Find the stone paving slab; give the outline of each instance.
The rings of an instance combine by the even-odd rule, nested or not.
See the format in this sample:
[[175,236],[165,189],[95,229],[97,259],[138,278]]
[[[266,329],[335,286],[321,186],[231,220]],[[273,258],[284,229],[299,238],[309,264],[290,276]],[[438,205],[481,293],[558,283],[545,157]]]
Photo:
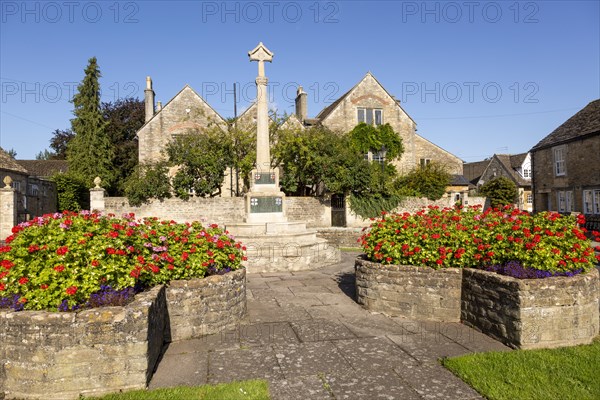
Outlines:
[[317,271],[247,274],[247,314],[239,326],[216,335],[172,343],[167,348],[150,383],[149,388],[183,385],[196,385],[258,378],[267,379],[273,400],[355,399],[480,399],[480,395],[438,363],[439,358],[483,351],[511,351],[506,346],[460,323],[441,323],[392,318],[365,310],[354,301],[354,259],[358,253],[342,253],[342,263]]

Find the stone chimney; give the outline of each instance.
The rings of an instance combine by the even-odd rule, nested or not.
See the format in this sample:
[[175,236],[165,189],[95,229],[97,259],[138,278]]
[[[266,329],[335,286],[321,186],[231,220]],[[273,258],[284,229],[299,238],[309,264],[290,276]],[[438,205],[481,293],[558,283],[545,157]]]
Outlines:
[[154,109],[155,111],[154,102],[155,94],[152,88],[152,81],[150,76],[146,76],[146,88],[144,92],[145,96],[145,122],[148,122],[154,115]]
[[162,109],[162,102],[158,101],[156,107],[156,113],[160,112]]
[[297,96],[295,100],[295,113],[300,122],[304,124],[304,121],[307,117],[307,93],[303,91],[302,85],[297,88]]

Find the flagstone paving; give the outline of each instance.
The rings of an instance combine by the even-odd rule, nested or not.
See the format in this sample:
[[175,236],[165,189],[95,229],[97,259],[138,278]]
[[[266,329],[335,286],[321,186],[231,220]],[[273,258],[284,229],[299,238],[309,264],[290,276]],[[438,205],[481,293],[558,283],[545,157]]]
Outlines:
[[500,343],[462,324],[414,321],[371,313],[360,307],[354,300],[354,260],[358,253],[345,252],[339,264],[316,271],[252,274],[247,275],[247,316],[236,329],[196,339],[171,343],[166,350],[150,383],[151,388],[220,383],[236,380],[262,378],[268,381],[272,398],[286,400],[303,399],[481,399],[479,394],[440,365],[438,359],[475,352],[511,350]]

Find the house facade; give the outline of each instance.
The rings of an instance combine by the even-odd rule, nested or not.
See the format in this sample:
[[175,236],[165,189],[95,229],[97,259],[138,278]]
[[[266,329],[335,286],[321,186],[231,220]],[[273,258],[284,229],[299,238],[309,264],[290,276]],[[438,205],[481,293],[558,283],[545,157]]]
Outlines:
[[600,215],[600,99],[591,102],[548,135],[531,149],[533,176],[532,180],[534,197],[534,211],[580,212],[589,215]]
[[[59,170],[66,169],[66,161],[21,160],[14,160],[7,152],[0,148],[0,182],[2,182],[7,175],[12,179],[11,187],[16,191],[17,222],[22,222],[47,213],[53,213],[57,211],[57,195],[56,184],[49,179],[55,170]],[[31,167],[31,172],[27,167]]]
[[533,209],[533,196],[531,188],[531,157],[530,153],[523,153],[514,155],[500,154],[495,154],[487,160],[464,164],[464,176],[478,189],[486,183],[498,177],[506,177],[515,183],[518,193],[516,204],[519,209],[531,212]]
[[[397,100],[387,92],[371,73],[367,73],[356,85],[331,104],[319,112],[316,118],[308,118],[307,93],[299,86],[295,103],[295,112],[283,124],[280,128],[287,129],[302,129],[320,124],[334,132],[348,132],[361,122],[376,125],[389,124],[402,139],[405,152],[395,164],[400,174],[404,174],[416,167],[431,162],[443,164],[452,175],[462,175],[463,160],[416,134],[416,123],[403,109]],[[187,84],[175,97],[163,106],[155,106],[152,80],[148,77],[145,93],[146,109],[146,123],[137,133],[139,144],[139,160],[141,164],[154,162],[164,159],[163,151],[168,142],[178,135],[194,130],[199,131],[216,126],[224,130],[227,129],[227,122]],[[240,115],[235,124],[238,128],[246,130],[256,125],[256,104],[252,105]],[[226,196],[234,190],[226,186],[235,181],[227,172],[221,193]],[[379,154],[369,154],[369,159],[374,159]]]

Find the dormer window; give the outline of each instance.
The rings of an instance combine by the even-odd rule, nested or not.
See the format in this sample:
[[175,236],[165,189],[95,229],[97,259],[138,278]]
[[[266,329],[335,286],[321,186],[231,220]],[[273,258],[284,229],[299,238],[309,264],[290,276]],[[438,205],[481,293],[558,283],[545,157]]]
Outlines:
[[357,111],[358,123],[364,122],[369,125],[373,125],[377,126],[383,124],[383,109],[365,108],[358,108]]

